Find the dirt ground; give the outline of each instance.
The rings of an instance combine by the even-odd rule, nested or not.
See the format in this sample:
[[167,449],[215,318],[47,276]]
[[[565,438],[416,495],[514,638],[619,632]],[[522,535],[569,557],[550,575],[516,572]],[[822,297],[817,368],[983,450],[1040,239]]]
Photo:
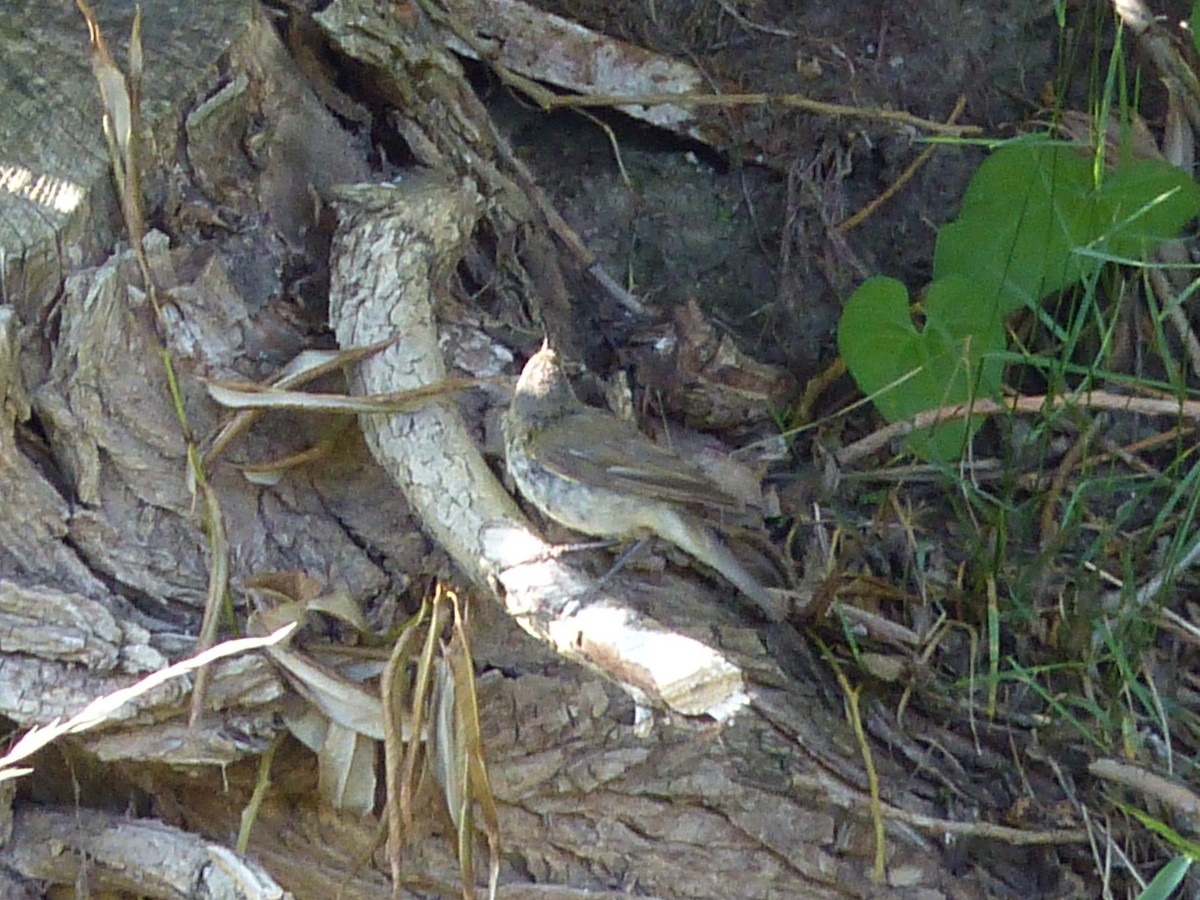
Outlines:
[[[611,146],[598,129],[570,113],[549,117],[499,115],[571,222],[607,262],[664,309],[694,297],[751,343],[756,354],[805,378],[829,361],[839,306],[865,274],[889,274],[917,288],[928,280],[937,226],[953,218],[968,179],[983,157],[982,149],[945,145],[900,193],[859,227],[843,235],[830,231],[893,183],[922,147],[917,132],[770,109],[729,109],[736,146],[717,149],[691,146],[646,126],[623,124],[618,145],[634,189],[621,185]],[[982,126],[990,137],[1012,136],[1037,117],[1039,92],[1056,81],[1058,36],[1051,9],[1040,3],[860,4],[851,16],[841,3],[747,4],[741,22],[716,1],[707,3],[607,4],[566,3],[552,8],[561,15],[697,65],[714,84],[777,94],[803,93],[813,99],[862,107],[900,109],[940,121],[949,116],[960,96],[967,101],[960,120]]]

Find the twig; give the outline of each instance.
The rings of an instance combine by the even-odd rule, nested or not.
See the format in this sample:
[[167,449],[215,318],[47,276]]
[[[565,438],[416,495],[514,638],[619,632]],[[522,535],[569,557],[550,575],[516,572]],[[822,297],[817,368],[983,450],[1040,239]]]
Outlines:
[[[856,227],[898,193],[901,189],[932,156],[940,146],[936,143],[926,146],[912,163],[907,166],[897,179],[859,211],[836,225],[835,230],[841,234]],[[951,114],[947,120],[947,125],[953,125],[965,109],[966,95],[960,95]]]
[[928,428],[943,422],[975,416],[989,416],[1004,413],[1028,414],[1057,409],[1084,408],[1124,412],[1153,416],[1167,416],[1200,421],[1200,401],[1172,400],[1127,396],[1098,391],[1049,397],[1045,395],[1016,397],[1002,402],[986,399],[924,411],[909,419],[892,423],[836,452],[833,457],[839,466],[847,467],[882,448],[891,441],[923,428]]
[[819,101],[797,94],[744,93],[740,94],[664,93],[625,95],[616,94],[555,95],[543,90],[533,99],[546,109],[573,108],[671,105],[690,107],[723,106],[777,105],[814,114],[845,118],[880,120],[913,127],[936,135],[952,137],[978,136],[984,130],[977,126],[945,124],[920,117],[907,112],[876,107],[856,107]]
[[1200,810],[1200,796],[1178,783],[1137,766],[1113,759],[1098,759],[1089,764],[1088,771],[1094,776],[1135,790],[1146,796],[1166,805],[1186,821],[1195,822]]
[[716,0],[721,9],[737,22],[741,26],[746,29],[777,37],[793,38],[797,36],[795,32],[780,28],[758,24],[746,18],[727,0]]

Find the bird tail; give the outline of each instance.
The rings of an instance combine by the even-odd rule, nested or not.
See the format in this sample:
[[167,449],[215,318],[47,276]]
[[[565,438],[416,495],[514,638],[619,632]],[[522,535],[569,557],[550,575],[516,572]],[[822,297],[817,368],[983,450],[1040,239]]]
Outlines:
[[714,530],[704,524],[674,513],[669,516],[662,516],[655,522],[661,536],[722,575],[752,601],[769,621],[782,621],[786,616],[786,603],[781,597],[774,595],[755,578],[738,557]]

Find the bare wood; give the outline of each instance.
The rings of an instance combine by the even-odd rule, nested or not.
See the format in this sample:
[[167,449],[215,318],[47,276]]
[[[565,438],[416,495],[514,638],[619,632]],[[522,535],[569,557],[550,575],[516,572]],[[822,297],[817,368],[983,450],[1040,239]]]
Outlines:
[[15,838],[7,849],[6,861],[25,877],[63,884],[88,884],[94,891],[126,891],[142,897],[183,900],[201,896],[215,900],[241,900],[247,896],[283,897],[282,888],[259,866],[187,832],[147,819],[134,819],[90,810],[54,810],[33,808],[16,812]]

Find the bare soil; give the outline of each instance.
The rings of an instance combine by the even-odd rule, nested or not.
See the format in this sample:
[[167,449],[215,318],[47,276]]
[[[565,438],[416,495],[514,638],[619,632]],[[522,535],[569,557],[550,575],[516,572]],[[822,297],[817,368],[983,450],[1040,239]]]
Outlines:
[[[575,115],[500,117],[536,165],[539,176],[593,249],[665,309],[693,297],[737,330],[763,356],[807,377],[829,361],[840,303],[866,274],[888,274],[918,288],[928,279],[936,228],[955,216],[964,187],[984,155],[976,146],[944,145],[896,196],[848,234],[835,227],[890,186],[923,147],[924,135],[908,130],[752,106],[726,110],[736,145],[721,152],[683,145],[646,126],[624,125],[617,144],[633,188],[621,184],[612,148],[601,132]],[[716,1],[703,3],[609,4],[566,3],[547,8],[618,37],[691,61],[724,90],[790,94],[857,107],[905,110],[933,120],[946,120],[961,96],[966,102],[960,121],[981,125],[991,137],[1011,136],[1036,116],[1042,88],[1055,84],[1058,35],[1051,8],[1035,3],[859,4],[851,14],[839,3],[758,3],[746,6],[739,22]]]

